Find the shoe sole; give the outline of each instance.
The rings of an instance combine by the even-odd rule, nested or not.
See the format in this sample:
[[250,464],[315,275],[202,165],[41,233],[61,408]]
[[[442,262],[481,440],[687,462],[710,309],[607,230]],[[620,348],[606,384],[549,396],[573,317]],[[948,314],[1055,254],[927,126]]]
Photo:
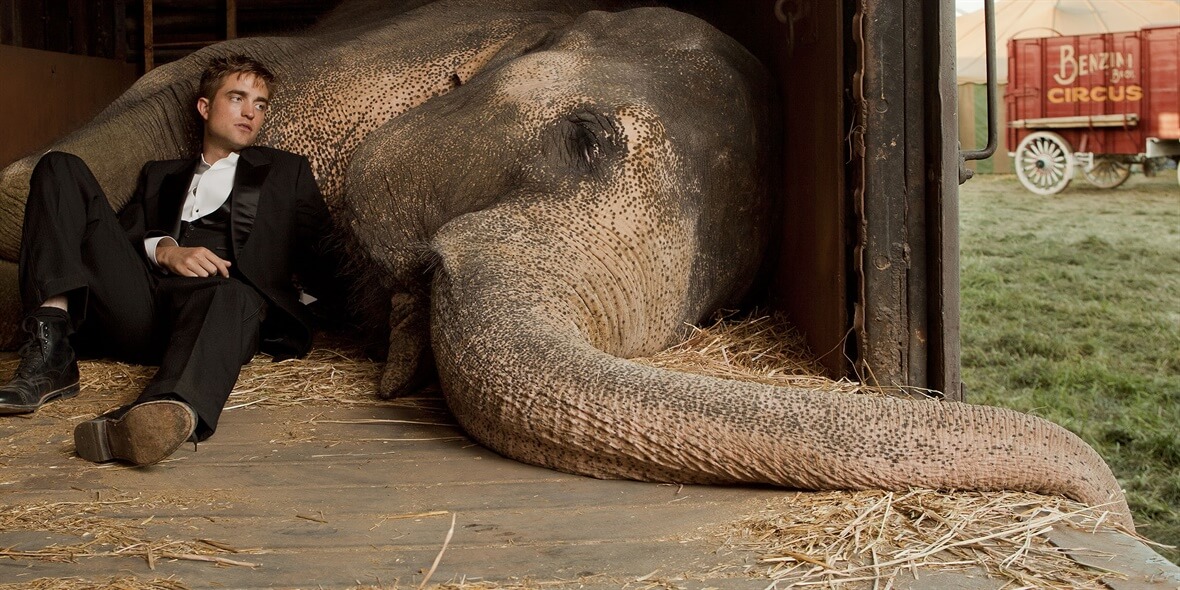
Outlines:
[[115,420],[98,418],[80,424],[74,429],[75,448],[78,456],[92,462],[99,463],[120,460],[139,466],[152,465],[168,457],[190,438],[196,426],[196,413],[183,403],[171,401],[154,401],[136,405],[120,418]]
[[80,386],[78,381],[70,385],[48,393],[41,397],[39,401],[34,405],[22,405],[0,404],[0,415],[23,414],[32,413],[44,405],[57,400],[71,398],[77,396],[80,390]]

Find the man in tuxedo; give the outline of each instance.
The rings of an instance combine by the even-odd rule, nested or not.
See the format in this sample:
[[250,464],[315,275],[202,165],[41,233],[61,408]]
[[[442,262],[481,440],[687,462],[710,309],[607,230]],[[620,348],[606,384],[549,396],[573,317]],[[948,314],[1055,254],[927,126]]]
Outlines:
[[23,325],[28,335],[15,376],[0,391],[0,414],[31,413],[47,402],[78,395],[79,377],[74,349],[161,366],[136,402],[77,425],[74,434],[77,455],[94,462],[117,460],[148,466],[169,456],[186,441],[210,437],[242,367],[260,349],[280,357],[302,356],[310,349],[312,321],[296,287],[332,299],[335,266],[324,244],[331,221],[306,157],[253,145],[267,114],[274,77],[264,64],[244,55],[213,58],[202,76],[195,108],[205,124],[201,154],[191,159],[148,162],[142,170],[134,196],[117,218],[87,164],[72,154],[48,152],[33,170],[25,213],[20,260],[21,294],[28,315]]

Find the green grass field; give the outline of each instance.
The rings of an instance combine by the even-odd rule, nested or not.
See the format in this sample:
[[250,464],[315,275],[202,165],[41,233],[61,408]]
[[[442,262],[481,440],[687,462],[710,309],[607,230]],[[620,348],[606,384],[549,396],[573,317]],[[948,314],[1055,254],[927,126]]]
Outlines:
[[[981,175],[961,187],[962,372],[968,402],[1003,406],[1045,417],[1076,432],[1106,458],[1126,490],[1141,534],[1158,542],[1180,546],[1180,192],[1174,171],[1151,180],[1137,174],[1119,189],[1099,190],[1078,179],[1061,194],[1047,197],[1028,193],[1013,176]],[[1156,548],[1167,558],[1180,564],[1180,550]]]

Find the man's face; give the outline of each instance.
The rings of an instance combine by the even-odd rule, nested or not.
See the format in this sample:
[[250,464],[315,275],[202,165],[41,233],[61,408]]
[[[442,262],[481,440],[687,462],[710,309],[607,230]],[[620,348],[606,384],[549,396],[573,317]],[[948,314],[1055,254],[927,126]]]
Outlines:
[[204,97],[198,99],[197,108],[205,122],[204,147],[207,154],[211,151],[219,157],[223,157],[253,144],[259,133],[269,105],[269,89],[266,83],[252,74],[239,74],[227,75],[211,100]]

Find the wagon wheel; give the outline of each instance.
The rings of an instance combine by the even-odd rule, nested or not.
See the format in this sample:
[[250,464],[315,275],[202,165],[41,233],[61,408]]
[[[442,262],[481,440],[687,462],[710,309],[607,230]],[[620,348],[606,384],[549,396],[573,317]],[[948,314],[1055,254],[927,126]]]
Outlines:
[[1122,185],[1129,177],[1131,172],[1130,165],[1122,161],[1106,156],[1096,156],[1092,166],[1083,169],[1084,176],[1091,184],[1099,188],[1112,189]]
[[1022,184],[1029,190],[1037,194],[1046,195],[1059,193],[1067,187],[1073,177],[1076,163],[1070,146],[1059,134],[1041,131],[1028,135],[1019,145],[1016,151],[1015,162],[1016,173]]

